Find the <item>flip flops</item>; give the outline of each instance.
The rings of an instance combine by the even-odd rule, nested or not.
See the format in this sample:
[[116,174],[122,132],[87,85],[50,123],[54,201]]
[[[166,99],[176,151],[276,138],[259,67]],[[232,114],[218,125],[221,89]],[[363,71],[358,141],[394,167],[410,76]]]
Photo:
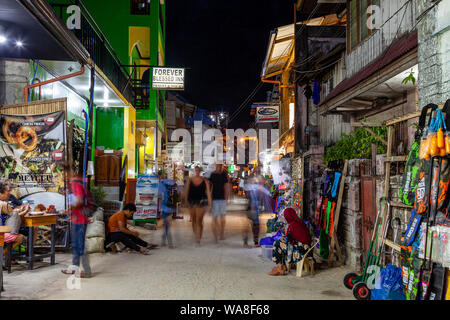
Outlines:
[[286,272],[282,270],[277,266],[272,269],[272,270],[269,274],[269,275],[274,276],[282,276],[286,275]]

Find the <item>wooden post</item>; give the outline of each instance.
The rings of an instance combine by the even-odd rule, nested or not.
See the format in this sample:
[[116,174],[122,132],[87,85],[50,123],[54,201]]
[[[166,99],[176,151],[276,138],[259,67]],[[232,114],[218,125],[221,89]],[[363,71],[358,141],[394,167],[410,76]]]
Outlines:
[[339,191],[334,220],[333,232],[331,242],[328,261],[329,266],[331,267],[333,263],[334,251],[335,247],[338,256],[338,260],[342,266],[343,262],[344,263],[341,251],[337,237],[337,232],[340,214],[342,203],[343,194],[345,185],[345,180],[347,175],[348,165],[348,160],[345,160],[344,167],[342,174]]
[[74,127],[74,120],[72,119],[68,128],[67,137],[67,156],[68,164],[71,169],[73,169],[73,147]]

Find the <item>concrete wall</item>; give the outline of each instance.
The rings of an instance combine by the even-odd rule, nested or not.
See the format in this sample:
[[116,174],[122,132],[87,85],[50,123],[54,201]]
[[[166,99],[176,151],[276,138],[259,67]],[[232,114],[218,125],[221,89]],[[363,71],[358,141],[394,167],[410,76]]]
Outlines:
[[29,70],[29,64],[28,60],[12,60],[0,59],[0,105],[15,104],[24,102],[24,87],[28,84]]
[[[450,98],[450,19],[448,19],[450,12],[450,0],[444,0],[432,8],[418,24],[419,58],[419,107],[421,108],[430,103],[440,104]],[[435,4],[427,0],[417,0],[418,6],[418,13],[421,14]]]

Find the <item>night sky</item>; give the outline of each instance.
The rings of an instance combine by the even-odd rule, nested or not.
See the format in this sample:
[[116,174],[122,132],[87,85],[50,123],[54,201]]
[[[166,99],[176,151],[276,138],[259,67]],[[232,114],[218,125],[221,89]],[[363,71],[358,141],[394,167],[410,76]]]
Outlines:
[[[237,109],[258,84],[271,30],[281,26],[293,23],[293,0],[287,0],[168,0],[166,10],[166,66],[175,67],[186,67],[185,91],[180,93],[193,104],[209,110],[223,110],[231,112]],[[248,106],[233,123],[232,127],[246,127],[251,119]],[[252,101],[260,102],[266,100],[266,91],[271,90],[272,86],[265,84]]]

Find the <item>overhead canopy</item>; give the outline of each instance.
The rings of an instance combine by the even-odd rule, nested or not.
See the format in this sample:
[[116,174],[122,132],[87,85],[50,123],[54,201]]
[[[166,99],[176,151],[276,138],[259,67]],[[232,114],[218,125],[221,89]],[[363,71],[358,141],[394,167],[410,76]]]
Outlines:
[[[295,32],[293,23],[289,25],[283,26],[276,29],[271,32],[267,51],[263,66],[261,77],[264,78],[269,78],[283,72],[294,59],[293,54],[295,42],[294,35]],[[345,26],[346,22],[346,16],[339,18],[336,14],[332,14],[297,23],[297,25],[318,26]]]
[[285,67],[290,59],[294,44],[294,24],[283,26],[278,28],[271,32],[268,49],[264,63],[262,73],[262,78],[267,78],[282,72]]
[[413,71],[416,77],[418,73],[418,52],[417,48],[418,38],[417,31],[404,34],[396,40],[376,59],[366,67],[351,77],[343,81],[319,104],[320,114],[336,111],[340,112],[347,111],[370,110],[376,106],[376,100],[380,98],[392,99],[403,95],[406,91],[414,89],[417,85],[410,82],[405,84],[401,81]]
[[[74,44],[74,35],[64,26],[60,20],[54,13],[49,5],[42,0],[32,1],[34,2],[26,1],[11,0],[0,2],[0,36],[4,37],[4,41],[0,45],[0,57],[23,59],[56,60],[72,60],[81,61],[86,60],[88,56],[83,48],[79,45]],[[22,45],[17,45],[19,41]],[[64,38],[64,42],[60,40]]]

